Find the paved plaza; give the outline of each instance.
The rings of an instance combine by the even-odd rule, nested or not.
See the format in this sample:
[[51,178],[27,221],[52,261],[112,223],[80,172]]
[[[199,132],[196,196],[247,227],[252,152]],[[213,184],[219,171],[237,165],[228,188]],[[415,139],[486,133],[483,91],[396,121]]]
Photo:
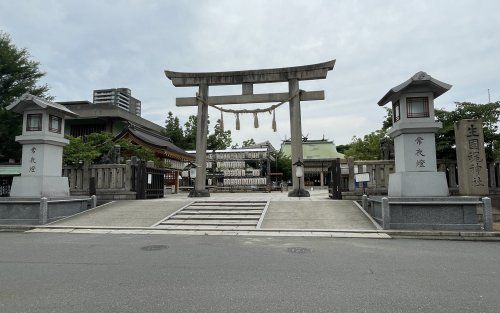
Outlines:
[[[78,227],[150,227],[154,226],[180,209],[195,201],[209,201],[216,204],[231,201],[236,201],[254,203],[270,203],[265,210],[260,209],[255,219],[262,219],[259,229],[266,230],[280,229],[293,230],[373,230],[377,229],[370,220],[351,200],[330,200],[326,190],[311,191],[311,198],[289,198],[286,193],[277,192],[271,193],[213,193],[210,198],[188,198],[186,193],[174,194],[161,199],[133,201],[115,201],[66,219],[51,224],[51,226]],[[204,211],[215,215],[203,214],[203,223],[197,222],[205,229],[222,229],[234,220],[230,215],[222,215],[216,220],[209,218],[216,215],[218,209],[223,213],[231,209],[240,213],[241,207],[229,207],[224,208],[212,207],[210,211]],[[199,212],[187,208],[176,216],[187,216],[184,220],[177,219],[169,229],[193,229],[194,217],[189,218],[186,213]],[[247,222],[236,229],[245,230],[256,229],[256,224],[252,226]],[[243,218],[250,219],[248,212]],[[182,221],[186,225],[191,227],[183,227]]]

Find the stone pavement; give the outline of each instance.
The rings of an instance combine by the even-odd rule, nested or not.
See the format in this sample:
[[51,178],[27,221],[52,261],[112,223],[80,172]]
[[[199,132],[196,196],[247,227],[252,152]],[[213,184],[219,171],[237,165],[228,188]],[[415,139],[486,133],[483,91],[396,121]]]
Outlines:
[[191,201],[185,199],[184,200],[168,201],[143,200],[123,201],[117,201],[109,203],[91,210],[86,211],[74,216],[49,224],[52,226],[92,227],[149,227],[177,210]]
[[[288,198],[286,193],[228,193],[214,194],[209,198],[188,198],[186,193],[171,195],[161,199],[128,201],[116,201],[51,224],[32,229],[32,227],[22,228],[30,232],[45,233],[117,234],[132,234],[155,235],[167,234],[178,235],[227,235],[269,237],[315,237],[338,238],[370,238],[375,239],[406,238],[458,240],[500,241],[500,235],[497,222],[495,226],[496,232],[444,231],[419,231],[385,230],[377,229],[368,217],[351,201],[338,201],[329,199],[325,191],[313,191],[310,198]],[[263,209],[257,225],[253,226],[211,225],[203,225],[197,222],[194,227],[189,219],[203,219],[208,212],[199,207],[195,209],[189,206],[195,201],[221,203],[225,201],[256,202],[262,201],[270,204]],[[232,219],[229,213],[239,215],[242,207],[229,208],[227,203],[222,207],[210,206],[204,209],[211,211],[205,223],[212,223],[216,214],[228,215],[225,219]],[[179,214],[179,220],[185,219],[187,214],[202,214],[186,218],[186,225],[169,225],[169,219]],[[256,220],[250,211],[257,211],[257,208],[248,208],[244,215],[252,215],[252,220]],[[227,212],[231,209],[236,212]],[[224,212],[214,212],[219,210]]]
[[327,200],[325,201],[315,201],[311,202],[301,201],[271,201],[268,209],[262,224],[262,229],[340,229],[375,230],[376,228],[373,224],[351,200]]
[[[350,200],[330,200],[326,190],[312,191],[310,198],[289,198],[286,193],[213,193],[210,198],[188,198],[186,193],[168,195],[163,199],[127,201],[117,201],[60,221],[51,224],[51,226],[78,227],[151,227],[163,221],[158,227],[165,228],[165,224],[178,224],[174,228],[178,230],[186,229],[215,230],[228,230],[225,224],[215,225],[209,216],[198,228],[192,226],[199,217],[180,215],[187,217],[184,221],[187,226],[183,226],[182,220],[178,220],[179,212],[176,216],[174,213],[194,201],[235,201],[270,202],[269,207],[263,213],[262,230],[284,229],[285,230],[372,230],[376,229],[370,220]],[[168,216],[172,216],[166,221],[164,219]],[[177,219],[175,223],[169,221]],[[251,229],[257,229],[254,225]],[[246,226],[244,230],[250,230]]]

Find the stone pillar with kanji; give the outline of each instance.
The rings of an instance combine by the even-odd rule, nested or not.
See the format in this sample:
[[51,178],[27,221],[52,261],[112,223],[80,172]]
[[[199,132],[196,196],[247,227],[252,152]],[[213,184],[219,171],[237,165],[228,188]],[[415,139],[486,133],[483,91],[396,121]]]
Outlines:
[[459,191],[459,195],[476,196],[488,195],[489,191],[488,184],[488,175],[484,144],[484,138],[482,120],[478,119],[464,119],[455,123],[455,136],[457,160]]
[[76,117],[77,115],[62,105],[28,94],[25,94],[6,109],[23,115],[22,135],[16,136],[16,141],[22,145],[22,161],[21,176],[14,177],[10,193],[11,197],[34,198],[62,198],[69,197],[69,186],[67,177],[62,177],[62,162],[63,148],[69,141],[64,138],[64,121],[67,116]]
[[445,172],[437,172],[435,134],[442,126],[441,122],[436,122],[434,118],[434,100],[442,94],[450,89],[452,86],[436,79],[424,72],[418,72],[405,82],[389,90],[386,94],[378,103],[381,107],[391,101],[392,105],[393,125],[388,131],[388,135],[394,140],[395,166],[395,173],[390,174],[389,178],[388,195],[392,197],[425,197],[448,196],[449,192]]

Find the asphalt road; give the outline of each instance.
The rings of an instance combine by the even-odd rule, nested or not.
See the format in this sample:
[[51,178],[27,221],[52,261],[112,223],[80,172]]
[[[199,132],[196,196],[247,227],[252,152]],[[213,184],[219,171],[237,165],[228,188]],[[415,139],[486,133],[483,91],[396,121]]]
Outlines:
[[34,233],[0,233],[0,312],[251,312],[500,312],[500,243],[444,241],[303,238],[215,236],[52,234]]

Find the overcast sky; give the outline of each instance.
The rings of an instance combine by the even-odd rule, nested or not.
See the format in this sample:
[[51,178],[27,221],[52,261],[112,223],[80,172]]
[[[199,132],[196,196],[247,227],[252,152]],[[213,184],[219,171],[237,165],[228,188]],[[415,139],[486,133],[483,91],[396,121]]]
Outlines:
[[[142,101],[142,116],[162,126],[167,112],[172,111],[184,123],[189,115],[196,114],[196,107],[175,108],[175,97],[195,96],[196,87],[175,88],[165,76],[163,70],[199,72],[256,69],[305,65],[336,59],[336,65],[325,80],[301,83],[301,90],[325,90],[326,100],[302,103],[302,133],[312,139],[325,137],[339,144],[348,143],[354,135],[360,136],[380,128],[386,111],[375,104],[388,90],[421,70],[453,86],[450,91],[436,100],[437,107],[452,109],[455,101],[487,102],[490,88],[492,101],[500,101],[500,1],[422,1],[313,1],[220,1],[50,1],[28,1],[0,0],[0,29],[10,34],[15,44],[28,49],[47,74],[44,80],[51,88],[51,94],[59,101],[92,100],[92,90],[97,89],[127,87],[132,90],[132,95]],[[290,138],[288,105],[283,105],[277,112],[278,133],[272,133],[270,114],[259,116],[260,128],[254,130],[252,116],[242,116],[240,132],[234,129],[234,116],[224,116],[226,128],[231,129],[234,141],[238,142],[253,137],[256,141],[271,140],[277,147],[284,137]],[[287,92],[287,84],[255,85],[254,92]],[[209,95],[241,94],[241,87],[212,87]],[[218,112],[210,109],[211,125],[219,116]],[[268,104],[249,104],[245,107],[261,108]]]

